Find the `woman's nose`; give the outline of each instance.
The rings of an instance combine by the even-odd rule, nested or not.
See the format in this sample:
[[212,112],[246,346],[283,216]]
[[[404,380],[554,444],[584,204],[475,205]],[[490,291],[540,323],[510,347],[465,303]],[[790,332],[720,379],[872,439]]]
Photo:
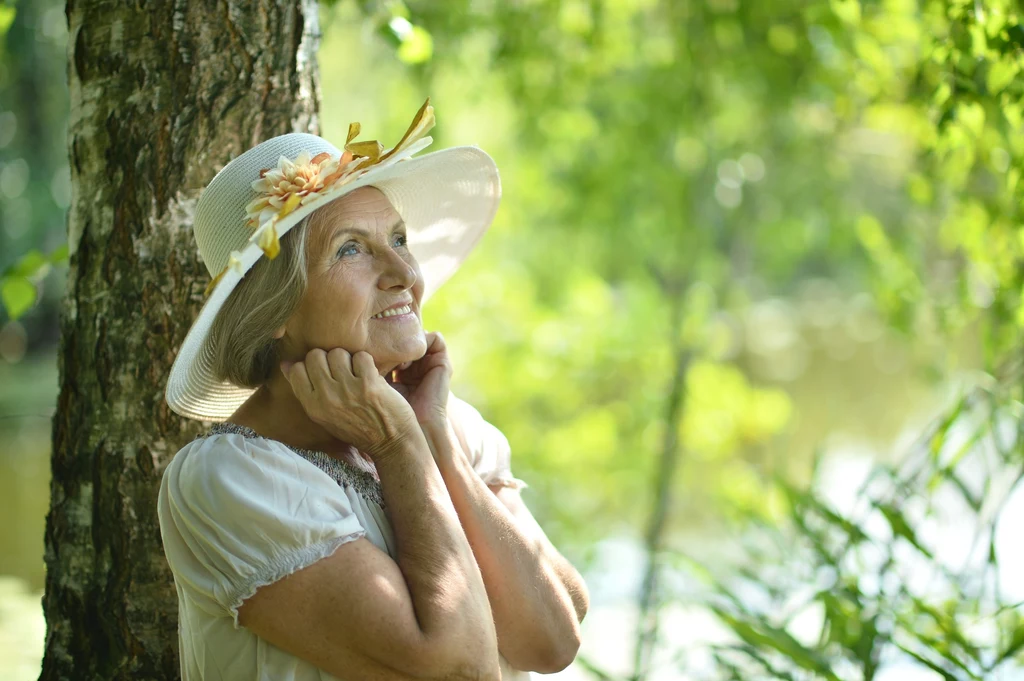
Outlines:
[[415,284],[417,275],[414,267],[399,254],[393,250],[389,250],[383,257],[382,270],[378,282],[379,287],[386,290],[397,287],[404,289],[410,288]]

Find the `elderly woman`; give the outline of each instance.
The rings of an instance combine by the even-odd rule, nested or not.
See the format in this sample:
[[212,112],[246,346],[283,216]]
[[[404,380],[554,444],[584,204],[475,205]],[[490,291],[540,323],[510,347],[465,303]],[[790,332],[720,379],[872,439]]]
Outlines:
[[218,423],[176,453],[162,475],[158,504],[161,534],[179,602],[179,653],[183,680],[265,679],[273,681],[526,678],[528,669],[550,674],[575,659],[588,598],[582,578],[548,541],[519,496],[525,483],[511,475],[508,440],[473,407],[448,392],[452,366],[442,335],[422,329],[421,305],[453,273],[491,223],[500,197],[498,174],[491,157],[475,147],[457,147],[413,158],[428,143],[434,114],[427,100],[402,140],[386,153],[377,142],[354,142],[360,126],[352,124],[344,151],[315,135],[293,133],[267,140],[228,163],[203,191],[193,231],[212,279],[207,302],[190,330],[171,371],[165,396],[172,409],[185,416]]

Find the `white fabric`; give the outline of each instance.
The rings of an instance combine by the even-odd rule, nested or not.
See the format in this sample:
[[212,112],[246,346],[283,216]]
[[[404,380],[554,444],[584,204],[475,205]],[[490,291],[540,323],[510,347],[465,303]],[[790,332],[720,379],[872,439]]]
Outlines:
[[[274,440],[227,431],[198,438],[181,449],[172,459],[163,474],[158,496],[158,516],[165,555],[171,568],[178,597],[180,672],[183,681],[356,681],[333,676],[263,640],[237,622],[237,608],[262,585],[269,584],[332,553],[342,544],[364,536],[393,558],[397,557],[393,533],[381,505],[359,490],[359,484],[342,485],[304,455]],[[523,488],[527,483],[512,476],[508,440],[471,405],[451,395],[448,416],[476,472],[486,483]],[[500,657],[503,681],[529,681],[531,673],[513,669]]]
[[513,476],[511,469],[511,456],[510,445],[505,435],[496,427],[484,419],[477,409],[467,402],[450,393],[447,408],[449,418],[464,450],[470,458],[474,469],[487,484],[505,486],[521,489],[528,487],[526,482]]

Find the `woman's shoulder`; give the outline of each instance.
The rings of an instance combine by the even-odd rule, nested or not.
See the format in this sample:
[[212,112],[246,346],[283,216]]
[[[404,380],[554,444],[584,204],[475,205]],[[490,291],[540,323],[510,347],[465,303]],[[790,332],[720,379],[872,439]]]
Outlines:
[[298,464],[301,460],[281,443],[261,438],[250,438],[241,433],[219,428],[215,428],[198,434],[172,457],[164,474],[170,485],[186,494],[217,485],[230,484],[234,481],[246,479],[248,485],[262,484],[266,486],[287,484],[293,480],[309,477],[311,470],[303,470]]
[[457,396],[451,390],[448,396],[447,405],[447,409],[449,417],[469,417],[478,419],[482,417],[477,409],[473,405]]
[[255,592],[256,586],[270,583],[330,553],[340,544],[365,535],[371,524],[363,525],[364,512],[355,495],[341,492],[333,480],[279,442],[221,430],[201,434],[177,452],[163,474],[158,501],[158,518],[165,555],[178,584],[200,603],[204,615],[221,609],[233,618],[235,628],[239,627],[237,615],[240,604]]
[[180,460],[179,466],[201,469],[208,473],[227,471],[234,467],[260,467],[271,475],[301,478],[304,483],[326,484],[353,489],[363,498],[384,507],[379,481],[370,473],[323,452],[292,447],[280,441],[262,436],[250,427],[230,422],[221,422],[199,434],[173,457]]
[[468,402],[450,393],[447,406],[448,418],[458,439],[472,466],[481,478],[490,485],[510,486],[519,489],[528,487],[527,483],[513,476],[511,470],[511,450],[509,440],[498,427],[486,420],[478,409]]
[[239,426],[232,424],[215,424],[214,426],[198,434],[189,442],[179,449],[172,459],[170,465],[179,467],[228,468],[248,463],[276,467],[289,462],[293,467],[295,454],[282,443],[264,438],[252,437]]

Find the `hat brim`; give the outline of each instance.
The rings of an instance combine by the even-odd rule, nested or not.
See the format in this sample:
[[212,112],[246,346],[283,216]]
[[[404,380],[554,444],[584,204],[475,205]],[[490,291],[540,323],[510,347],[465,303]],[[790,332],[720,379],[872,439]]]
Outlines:
[[[299,207],[276,224],[278,235],[282,236],[312,212],[362,186],[374,186],[384,193],[406,223],[409,248],[418,261],[424,281],[423,303],[451,277],[482,237],[494,219],[501,197],[501,187],[497,167],[489,155],[476,146],[461,146],[400,160],[385,167],[372,167],[354,181],[325,193],[318,199]],[[264,254],[256,243],[250,243],[240,253],[237,265],[228,269],[212,291],[185,338],[172,366],[165,391],[165,399],[172,410],[185,417],[208,421],[224,421],[256,391],[215,379],[213,373],[214,350],[207,341],[214,319],[229,296],[248,271]]]

